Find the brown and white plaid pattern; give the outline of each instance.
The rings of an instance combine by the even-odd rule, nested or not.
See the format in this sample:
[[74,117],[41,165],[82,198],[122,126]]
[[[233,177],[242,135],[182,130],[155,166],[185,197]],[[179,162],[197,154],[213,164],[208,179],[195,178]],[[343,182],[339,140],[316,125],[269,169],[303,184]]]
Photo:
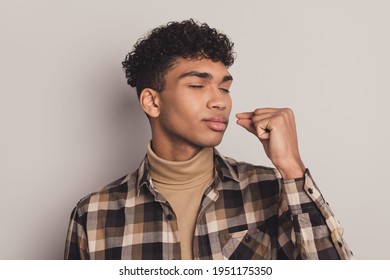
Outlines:
[[[193,247],[194,259],[350,259],[352,255],[343,238],[343,230],[307,170],[304,178],[287,180],[282,179],[277,169],[251,165],[224,157],[214,150],[216,174],[214,181],[206,190],[200,207],[195,229]],[[150,175],[146,156],[138,170],[104,187],[98,192],[89,195],[80,201],[72,213],[66,242],[65,259],[181,259],[178,229],[175,214],[163,196],[154,190]]]

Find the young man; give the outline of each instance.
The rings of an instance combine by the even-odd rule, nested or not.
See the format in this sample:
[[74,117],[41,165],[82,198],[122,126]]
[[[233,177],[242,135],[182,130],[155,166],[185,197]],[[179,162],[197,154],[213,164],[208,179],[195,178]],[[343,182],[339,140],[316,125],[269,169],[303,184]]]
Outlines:
[[258,137],[266,153],[276,168],[260,167],[221,156],[214,147],[220,143],[228,124],[231,107],[229,89],[233,79],[227,69],[234,61],[233,44],[225,35],[207,25],[189,21],[173,22],[155,29],[143,40],[138,41],[123,63],[129,84],[136,87],[140,103],[150,122],[152,138],[147,147],[147,153],[138,170],[83,198],[73,210],[68,232],[65,253],[65,259],[350,259],[351,253],[342,237],[343,231],[300,158],[293,112],[289,109],[264,108],[237,114],[237,123]]

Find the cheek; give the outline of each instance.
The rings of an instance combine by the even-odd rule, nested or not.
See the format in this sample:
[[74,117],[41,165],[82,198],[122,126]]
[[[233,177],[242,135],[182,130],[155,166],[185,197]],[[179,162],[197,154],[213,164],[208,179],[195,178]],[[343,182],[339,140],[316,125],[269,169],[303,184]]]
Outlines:
[[227,106],[226,107],[227,112],[230,114],[232,107],[232,100],[229,94],[226,101]]
[[196,115],[191,107],[192,106],[186,106],[186,104],[179,104],[175,103],[164,107],[164,108],[161,112],[160,116],[161,124],[167,128],[174,131],[191,130],[196,120]]
[[204,101],[198,96],[196,97],[192,97],[188,96],[187,98],[183,98],[180,100],[176,100],[169,109],[172,111],[172,114],[175,114],[177,118],[184,119],[188,122],[189,121],[195,121],[203,114],[201,113],[205,111],[206,106]]

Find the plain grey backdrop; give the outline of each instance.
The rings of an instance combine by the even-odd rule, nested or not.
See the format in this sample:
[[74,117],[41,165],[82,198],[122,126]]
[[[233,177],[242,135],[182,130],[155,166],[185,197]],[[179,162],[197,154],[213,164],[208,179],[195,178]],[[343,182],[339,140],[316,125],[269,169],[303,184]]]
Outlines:
[[0,259],[61,259],[70,212],[81,197],[137,168],[145,153],[146,143],[150,138],[148,122],[139,107],[135,92],[126,83],[120,63],[136,41],[151,29],[169,21],[194,18],[226,33],[235,43],[237,58],[230,71],[234,77],[232,92],[233,106],[231,122],[219,149],[221,153],[241,160],[264,165],[270,165],[258,140],[235,123],[235,113],[262,107],[290,107],[295,111],[301,155],[326,199],[345,228],[345,236],[357,259],[390,259],[388,236],[390,231],[388,174],[390,165],[389,95],[390,91],[390,1],[325,0],[321,1],[212,1],[208,0],[186,1],[175,0],[153,1],[104,1],[0,0],[0,222]]

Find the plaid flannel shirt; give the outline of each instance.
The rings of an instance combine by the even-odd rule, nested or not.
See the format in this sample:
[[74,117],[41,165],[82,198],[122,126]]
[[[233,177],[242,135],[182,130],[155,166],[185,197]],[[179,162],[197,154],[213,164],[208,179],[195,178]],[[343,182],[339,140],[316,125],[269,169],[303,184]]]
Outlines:
[[[304,178],[283,180],[277,169],[258,166],[236,161],[222,156],[214,148],[214,158],[216,173],[214,181],[205,191],[199,210],[194,233],[193,245],[194,259],[347,259],[351,258],[352,254],[343,238],[343,230],[306,169]],[[166,199],[154,189],[146,156],[138,170],[104,187],[98,192],[88,195],[79,202],[72,213],[67,236],[64,259],[181,259],[179,234],[175,214]]]

